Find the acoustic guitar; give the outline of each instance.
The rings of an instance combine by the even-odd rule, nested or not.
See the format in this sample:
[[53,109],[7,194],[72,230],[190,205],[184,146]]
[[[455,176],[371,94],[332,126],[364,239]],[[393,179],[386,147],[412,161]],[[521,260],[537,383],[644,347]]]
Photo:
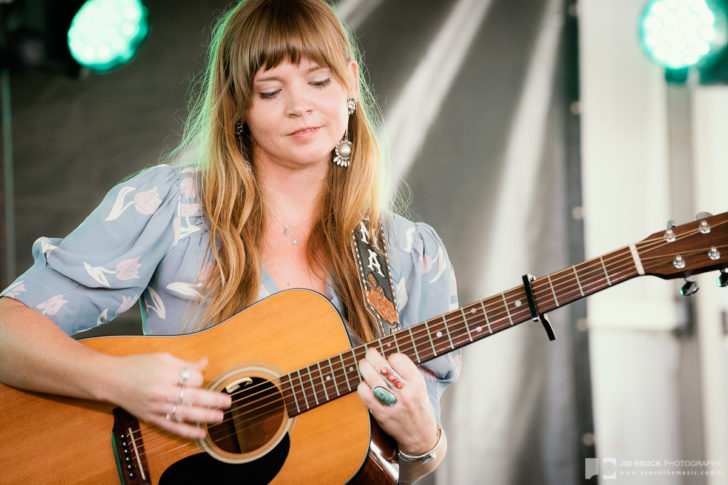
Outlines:
[[344,325],[336,311],[323,296],[308,290],[287,290],[263,300],[217,326],[193,334],[178,336],[126,336],[83,339],[82,343],[100,352],[117,355],[145,352],[169,352],[190,362],[209,355],[206,388],[229,393],[234,401],[221,424],[203,425],[207,437],[198,441],[187,441],[140,421],[122,409],[109,404],[22,391],[0,384],[0,482],[15,484],[40,483],[146,484],[169,483],[273,483],[338,484],[347,482],[372,483],[396,483],[398,470],[392,441],[374,426],[365,407],[354,392],[360,380],[357,364],[370,346],[387,355],[400,351],[419,364],[526,321],[539,319],[550,330],[544,313],[638,276],[653,275],[663,278],[675,278],[720,269],[719,284],[728,286],[728,212],[654,233],[639,242],[537,279],[524,277],[524,284],[352,349]]

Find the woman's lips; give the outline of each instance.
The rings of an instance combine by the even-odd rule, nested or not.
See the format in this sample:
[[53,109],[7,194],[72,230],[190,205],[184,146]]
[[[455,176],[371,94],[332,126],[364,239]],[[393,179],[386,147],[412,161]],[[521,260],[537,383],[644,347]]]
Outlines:
[[288,135],[295,138],[306,138],[311,136],[315,134],[321,127],[304,127],[293,132]]

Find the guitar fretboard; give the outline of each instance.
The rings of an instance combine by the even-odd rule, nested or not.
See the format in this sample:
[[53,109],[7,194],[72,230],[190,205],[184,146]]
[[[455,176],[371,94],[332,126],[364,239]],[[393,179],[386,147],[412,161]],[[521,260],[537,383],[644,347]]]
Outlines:
[[[523,322],[531,320],[531,313],[524,287],[519,286],[407,328],[321,361],[316,362],[281,377],[280,382],[288,413],[292,417],[356,390],[361,378],[358,368],[358,362],[363,359],[368,348],[373,347],[386,357],[396,352],[404,353],[418,365]],[[628,246],[600,257],[589,260],[535,280],[531,283],[533,296],[539,313],[546,313],[638,275],[637,265]]]

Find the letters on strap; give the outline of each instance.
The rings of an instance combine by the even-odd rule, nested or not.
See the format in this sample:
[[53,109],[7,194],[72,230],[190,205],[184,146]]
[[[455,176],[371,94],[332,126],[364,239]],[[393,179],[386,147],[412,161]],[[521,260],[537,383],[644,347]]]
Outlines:
[[376,319],[379,323],[381,336],[387,335],[399,329],[399,321],[396,303],[387,255],[386,242],[381,232],[377,236],[379,240],[377,244],[370,240],[368,220],[364,219],[352,233],[352,247],[358,264],[360,281],[365,303],[368,310]]

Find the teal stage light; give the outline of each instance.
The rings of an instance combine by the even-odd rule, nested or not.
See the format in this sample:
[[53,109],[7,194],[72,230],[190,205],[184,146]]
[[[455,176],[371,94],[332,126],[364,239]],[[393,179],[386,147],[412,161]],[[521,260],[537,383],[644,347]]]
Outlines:
[[79,64],[99,73],[105,73],[131,61],[149,32],[148,11],[140,0],[87,0],[74,16],[68,31],[68,45],[71,55]]
[[703,81],[703,72],[721,66],[725,63],[726,46],[728,42],[728,0],[649,0],[640,19],[639,25],[640,41],[643,49],[651,60],[666,69],[665,74],[667,80],[673,82],[686,82],[689,68],[696,67],[700,72]]

